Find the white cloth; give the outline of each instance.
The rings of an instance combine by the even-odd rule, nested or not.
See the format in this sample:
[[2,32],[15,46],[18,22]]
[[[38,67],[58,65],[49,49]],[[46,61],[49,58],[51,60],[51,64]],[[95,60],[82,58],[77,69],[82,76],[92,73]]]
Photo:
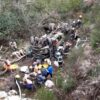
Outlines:
[[47,80],[45,83],[45,87],[50,88],[51,88],[55,85],[54,84],[51,80]]
[[54,66],[59,67],[59,65],[58,61],[54,61]]
[[27,84],[32,84],[32,81],[28,79],[26,79]]
[[7,59],[6,61],[7,65],[11,65],[11,62]]
[[60,46],[56,49],[59,51],[60,50],[64,50],[64,47],[62,46]]
[[15,90],[10,90],[8,93],[9,96],[16,95],[17,95],[17,91]]
[[29,78],[29,74],[25,74],[23,78],[23,81],[27,80]]
[[29,69],[28,66],[22,66],[20,69],[20,71],[25,73],[29,73]]

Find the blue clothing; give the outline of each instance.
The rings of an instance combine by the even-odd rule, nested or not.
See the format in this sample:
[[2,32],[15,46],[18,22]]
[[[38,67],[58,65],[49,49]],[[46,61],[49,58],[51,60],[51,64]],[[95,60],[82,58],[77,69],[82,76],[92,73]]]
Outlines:
[[41,74],[37,76],[37,83],[39,84],[43,84],[45,80],[45,76],[42,76]]
[[49,74],[51,74],[52,76],[53,72],[53,66],[50,65],[47,69]]
[[24,87],[28,89],[32,89],[33,88],[33,84],[25,84]]
[[42,70],[42,74],[43,76],[47,76],[48,70],[44,68]]

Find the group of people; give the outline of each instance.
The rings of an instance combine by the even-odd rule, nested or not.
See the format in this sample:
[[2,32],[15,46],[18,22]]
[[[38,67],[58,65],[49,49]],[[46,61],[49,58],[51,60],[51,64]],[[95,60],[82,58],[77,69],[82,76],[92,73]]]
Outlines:
[[[48,34],[46,34],[40,37],[40,38],[35,36],[31,36],[30,41],[31,50],[30,51],[27,55],[25,51],[24,53],[24,50],[18,50],[17,44],[14,42],[9,43],[10,46],[14,51],[11,56],[17,56],[15,57],[19,58],[24,55],[30,56],[29,55],[34,58],[31,66],[28,66],[28,72],[24,72],[24,75],[21,81],[19,81],[20,85],[25,88],[29,89],[33,89],[33,86],[34,82],[39,85],[45,84],[45,85],[50,88],[55,85],[54,84],[52,81],[53,74],[54,68],[55,67],[63,67],[64,61],[63,56],[64,58],[64,54],[67,54],[73,46],[78,45],[79,40],[80,38],[78,29],[79,29],[82,24],[82,15],[80,15],[78,19],[73,21],[70,26],[70,28],[67,26],[69,26],[68,22],[67,24],[60,25],[56,27],[55,28],[55,24],[49,24],[50,26],[48,28],[44,27],[45,31],[50,33]],[[58,34],[61,33],[65,36],[64,37],[63,41],[61,41],[61,40],[61,34],[56,37],[58,38],[54,38],[52,39],[53,36],[55,36],[55,34]],[[10,65],[10,63],[7,57],[5,64],[9,67]],[[16,79],[19,80],[20,76],[18,75],[16,75]],[[38,50],[33,48],[37,48],[36,47],[41,50],[38,53]],[[61,42],[60,43],[58,46],[57,44],[60,40]],[[68,37],[68,38],[66,41],[66,37]],[[39,58],[36,56],[39,55]]]
[[24,48],[20,49],[18,49],[18,45],[17,45],[16,41],[12,40],[13,41],[9,41],[9,48],[10,48],[12,52],[10,56],[11,58],[15,58],[19,59],[23,56],[24,56],[26,52],[25,52]]
[[64,35],[65,40],[67,36],[68,37],[67,41],[63,41],[60,45],[61,46],[63,46],[64,50],[64,51],[68,51],[66,50],[67,46],[68,48],[76,44],[77,41],[79,41],[78,39],[80,38],[79,34],[79,30],[78,30],[82,25],[82,15],[79,15],[79,17],[71,22],[72,23],[68,23],[62,22],[63,23],[58,23],[58,25],[55,24],[57,23],[49,23],[48,26],[45,26],[43,27],[46,32],[46,33],[50,32],[48,33],[50,34],[46,34],[41,37],[33,37],[32,35],[31,39],[31,43],[33,46],[33,44],[37,46],[38,45],[41,47],[47,46],[48,45],[51,50],[52,48],[52,52],[54,52],[56,49],[57,51],[58,45],[56,45],[59,39],[60,40],[62,37],[60,35],[56,38],[58,39],[54,38],[53,39],[50,37],[55,36],[55,34],[63,33]]
[[[20,83],[19,84],[23,87],[21,88],[25,88],[31,90],[35,88],[33,87],[37,85],[41,85],[45,84],[47,86],[45,87],[52,88],[54,85],[52,81],[52,78],[54,69],[51,63],[51,60],[50,59],[46,59],[43,61],[42,61],[38,59],[32,63],[32,66],[28,66],[27,72],[24,72],[24,74],[22,78],[21,76],[22,80],[18,82]],[[18,80],[21,78],[17,75],[15,78]]]
[[[35,59],[32,64],[32,66],[29,66],[29,73],[24,75],[23,80],[23,84],[24,88],[31,89],[33,88],[33,83],[32,79],[34,76],[34,82],[35,80],[36,84],[40,84],[38,85],[44,84],[49,87],[50,87],[54,86],[54,82],[53,84],[52,79],[54,67],[62,67],[64,62],[63,57],[64,53],[68,53],[71,48],[72,48],[75,42],[77,46],[77,42],[79,38],[78,27],[79,29],[82,23],[82,16],[80,15],[78,20],[72,22],[71,27],[68,31],[67,29],[68,34],[67,32],[68,36],[69,34],[69,39],[67,41],[63,41],[59,46],[54,43],[56,42],[52,40],[49,36],[50,35],[46,35],[46,34],[39,38],[37,37],[31,37],[31,44],[33,47],[36,46],[41,46],[39,47],[43,49],[47,51],[43,53],[46,55],[47,53],[48,57],[47,56],[44,58],[40,57],[40,59]],[[62,32],[62,28],[58,28],[61,29],[57,31],[57,28],[56,31],[54,31],[55,27],[54,29],[54,24],[49,24],[52,26],[49,26],[50,30],[48,29],[50,33],[50,34],[54,35],[52,34],[57,34],[59,31]],[[67,25],[68,27],[68,24]]]

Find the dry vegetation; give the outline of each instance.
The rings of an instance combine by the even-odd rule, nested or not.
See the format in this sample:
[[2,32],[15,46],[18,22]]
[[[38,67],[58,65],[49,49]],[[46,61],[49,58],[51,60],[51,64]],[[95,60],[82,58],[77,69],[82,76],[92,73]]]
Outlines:
[[42,28],[43,24],[47,24],[49,22],[59,22],[67,20],[74,18],[79,14],[83,14],[84,22],[84,24],[82,30],[80,30],[82,34],[80,35],[87,37],[89,41],[85,43],[85,44],[84,48],[74,49],[70,50],[70,55],[66,58],[65,59],[65,66],[64,70],[60,69],[54,74],[57,76],[54,76],[55,84],[56,85],[54,91],[52,92],[42,88],[37,91],[36,98],[38,97],[38,100],[90,100],[100,100],[100,85],[99,87],[100,81],[100,10],[100,4],[99,0],[95,3],[92,5],[86,6],[83,2],[83,0],[29,0],[32,2],[25,2],[25,0],[13,0],[13,3],[12,0],[0,0],[1,3],[0,8],[0,45],[8,44],[6,43],[12,38],[18,41],[22,39],[26,42],[28,42],[24,40],[27,39],[28,40],[31,35],[38,35],[38,36],[44,33],[43,29]]

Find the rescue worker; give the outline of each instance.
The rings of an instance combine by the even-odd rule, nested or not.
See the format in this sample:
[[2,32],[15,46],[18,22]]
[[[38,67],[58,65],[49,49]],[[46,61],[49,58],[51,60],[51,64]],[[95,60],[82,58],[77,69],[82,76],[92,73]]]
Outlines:
[[44,84],[44,83],[46,79],[46,77],[44,75],[40,74],[38,74],[36,78],[36,83],[37,85],[41,85]]
[[15,41],[11,41],[10,40],[9,45],[11,48],[11,49],[15,51],[18,50],[17,43]]
[[61,44],[59,47],[58,45],[57,51],[59,51],[63,56],[64,48]]
[[33,86],[33,82],[31,81],[30,76],[29,74],[25,74],[25,76],[24,76],[22,84],[23,88],[25,88],[29,90],[32,90]]
[[53,66],[51,65],[49,65],[47,69],[48,73],[47,74],[47,78],[48,76],[49,74],[52,78],[53,70]]
[[69,41],[65,43],[64,49],[64,53],[68,53],[70,49],[70,48],[72,45],[73,44]]
[[61,25],[61,29],[62,33],[63,33],[67,34],[69,30],[68,25],[68,23],[66,22],[62,22]]
[[69,36],[70,35],[69,39],[70,37],[70,40],[74,40],[75,36],[75,28],[73,28],[75,27],[71,28],[70,32]]
[[4,67],[5,69],[10,70],[11,63],[9,59],[8,58],[7,56],[6,59],[4,62]]
[[49,28],[50,32],[54,31],[56,28],[55,27],[55,23],[49,23]]
[[78,17],[76,24],[77,28],[81,28],[80,27],[82,24],[82,15],[79,15],[79,19]]
[[82,40],[78,37],[76,41],[75,48],[78,48],[79,45],[81,41]]
[[79,37],[79,31],[77,30],[76,29],[74,38],[76,41]]
[[34,45],[37,46],[39,42],[39,38],[37,37],[35,37],[34,40]]
[[35,45],[34,44],[35,39],[33,35],[32,37],[31,35],[30,40],[31,45]]
[[82,24],[82,15],[79,15],[78,19],[73,21],[72,23],[72,27],[76,28],[80,28],[80,27]]
[[33,86],[33,84],[31,80],[29,79],[25,79],[24,83],[23,84],[24,88],[29,89],[27,90],[32,90]]
[[76,25],[76,21],[75,19],[72,23],[72,27],[74,27],[75,29]]

